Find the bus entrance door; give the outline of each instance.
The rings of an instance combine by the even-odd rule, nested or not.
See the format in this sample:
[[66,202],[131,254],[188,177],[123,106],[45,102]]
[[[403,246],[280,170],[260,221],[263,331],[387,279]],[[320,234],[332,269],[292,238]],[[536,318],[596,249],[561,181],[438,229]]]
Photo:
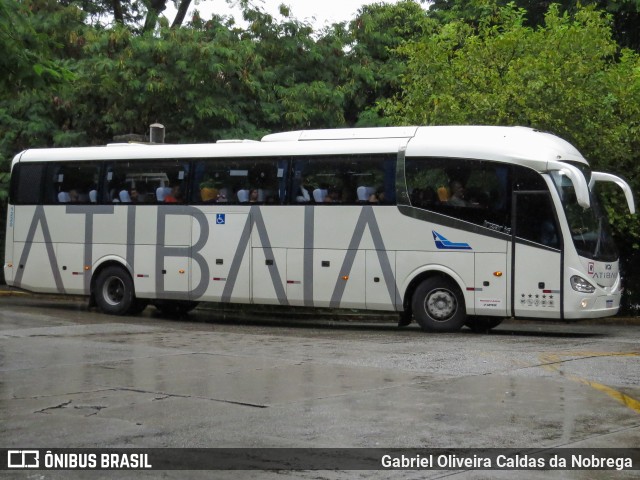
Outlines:
[[561,318],[561,281],[562,267],[561,240],[552,202],[548,192],[540,191],[523,191],[514,193],[515,211],[513,222],[513,232],[511,248],[512,254],[512,312],[514,316],[526,318]]

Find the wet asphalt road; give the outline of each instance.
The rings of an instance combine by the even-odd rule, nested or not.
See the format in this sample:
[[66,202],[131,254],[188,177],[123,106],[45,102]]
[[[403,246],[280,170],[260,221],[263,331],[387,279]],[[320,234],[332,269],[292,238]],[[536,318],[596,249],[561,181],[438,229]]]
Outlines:
[[[537,322],[506,322],[490,334],[474,334],[467,329],[455,334],[423,334],[415,324],[402,329],[371,317],[348,321],[311,318],[307,315],[261,316],[198,309],[186,319],[161,318],[151,306],[139,317],[114,317],[87,310],[84,300],[0,295],[0,448],[121,447],[524,447],[640,447],[640,324],[603,321],[597,324],[568,324]],[[637,472],[473,472],[283,472],[139,472],[75,472],[75,478],[174,478],[442,478],[634,478]],[[10,478],[69,478],[69,472],[31,472]]]

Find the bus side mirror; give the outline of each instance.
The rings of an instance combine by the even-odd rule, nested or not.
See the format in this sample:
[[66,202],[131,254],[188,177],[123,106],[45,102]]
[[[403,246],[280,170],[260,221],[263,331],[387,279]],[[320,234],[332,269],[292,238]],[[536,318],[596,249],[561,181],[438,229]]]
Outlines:
[[636,212],[635,207],[633,196],[631,189],[627,182],[622,179],[621,178],[611,174],[599,172],[592,172],[591,177],[589,184],[589,188],[593,189],[595,183],[599,181],[616,183],[614,184],[618,185],[622,189],[625,195],[628,205],[630,213],[633,214]]
[[579,169],[567,163],[553,161],[547,162],[547,169],[551,171],[558,171],[562,174],[566,175],[572,182],[576,196],[577,203],[584,208],[590,208],[590,192],[585,177]]

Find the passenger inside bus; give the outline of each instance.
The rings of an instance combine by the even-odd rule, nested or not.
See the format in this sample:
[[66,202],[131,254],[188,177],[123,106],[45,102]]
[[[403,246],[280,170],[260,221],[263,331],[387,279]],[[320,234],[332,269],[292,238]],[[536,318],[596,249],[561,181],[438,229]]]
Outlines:
[[309,188],[305,184],[305,179],[301,177],[300,183],[296,196],[296,202],[299,203],[307,203],[311,201],[311,197],[309,192]]
[[469,205],[469,204],[465,198],[466,191],[464,186],[461,181],[457,180],[453,180],[450,184],[451,195],[448,201],[449,205],[461,207],[465,207]]
[[339,191],[334,187],[330,188],[329,187],[327,194],[324,199],[324,203],[341,203],[341,196]]
[[180,184],[174,183],[171,188],[171,192],[164,197],[164,203],[183,203],[183,195],[182,190]]
[[171,193],[171,188],[169,187],[165,187],[163,184],[156,189],[156,199],[159,203],[163,203],[165,199],[165,197]]
[[202,202],[207,203],[215,203],[218,201],[219,193],[217,189],[212,187],[206,187],[200,189],[200,194]]
[[323,203],[328,193],[328,189],[319,188],[317,188],[313,190],[313,197],[315,202],[318,203]]
[[132,201],[130,194],[125,185],[120,191],[118,195],[119,201],[122,203],[131,203]]
[[71,201],[70,197],[69,192],[64,191],[60,191],[57,196],[59,204],[60,203],[68,203]]
[[239,203],[248,203],[249,199],[249,191],[245,189],[242,189],[238,190],[236,195]]
[[137,182],[135,187],[131,191],[131,195],[133,203],[148,203],[149,199],[148,189],[148,185],[144,182]]
[[385,199],[385,195],[384,190],[381,186],[373,193],[369,196],[368,202],[371,203],[384,203]]
[[356,190],[356,194],[358,203],[366,203],[371,201],[371,196],[375,194],[375,189],[371,187],[365,186],[359,186]]

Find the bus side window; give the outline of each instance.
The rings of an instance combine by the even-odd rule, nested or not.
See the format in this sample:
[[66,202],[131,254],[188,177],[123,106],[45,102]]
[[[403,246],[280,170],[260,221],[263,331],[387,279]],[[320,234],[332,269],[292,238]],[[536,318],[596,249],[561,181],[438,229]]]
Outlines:
[[255,160],[250,162],[248,170],[248,189],[249,195],[248,199],[249,203],[272,204],[270,205],[281,204],[280,191],[281,191],[279,179],[283,177],[285,171],[280,169],[278,159]]
[[58,163],[49,163],[47,166],[47,170],[45,178],[44,199],[44,204],[49,204],[70,203],[70,197],[68,193],[68,187],[64,182],[65,178],[64,167]]
[[554,215],[554,209],[549,195],[542,192],[527,193],[518,194],[517,199],[517,209],[515,235],[520,238],[553,248],[560,248],[560,238]]
[[395,204],[395,159],[386,155],[337,155],[333,156],[308,158],[296,158],[293,162],[293,179],[291,193],[289,200],[290,204],[302,204],[306,203],[322,205],[332,204],[355,205],[362,205]]
[[186,161],[170,160],[155,161],[151,160],[144,160],[133,162],[126,161],[114,162],[107,166],[104,189],[105,195],[104,203],[173,204],[181,204],[186,203],[187,184],[189,165]]
[[209,159],[200,159],[195,162],[191,198],[193,203],[206,204],[223,203],[228,204],[249,203],[260,204],[281,204],[281,194],[284,190],[285,173],[286,169],[281,158],[211,158]]
[[51,163],[47,165],[44,200],[44,204],[56,204],[79,203],[85,204],[97,202],[97,184],[100,165],[95,162],[63,162],[59,163]]
[[491,226],[507,232],[510,227],[510,166],[495,162],[449,158],[407,158],[406,163],[406,175],[409,198],[412,206],[438,213],[482,226]]
[[11,179],[10,198],[10,203],[17,205],[36,205],[42,203],[42,180],[46,165],[33,163],[18,163],[13,170]]
[[520,166],[514,166],[514,192],[523,192],[517,194],[517,210],[515,235],[520,238],[554,248],[560,248],[561,244],[559,231],[554,214],[554,207],[548,194],[548,186],[540,174],[533,170]]

